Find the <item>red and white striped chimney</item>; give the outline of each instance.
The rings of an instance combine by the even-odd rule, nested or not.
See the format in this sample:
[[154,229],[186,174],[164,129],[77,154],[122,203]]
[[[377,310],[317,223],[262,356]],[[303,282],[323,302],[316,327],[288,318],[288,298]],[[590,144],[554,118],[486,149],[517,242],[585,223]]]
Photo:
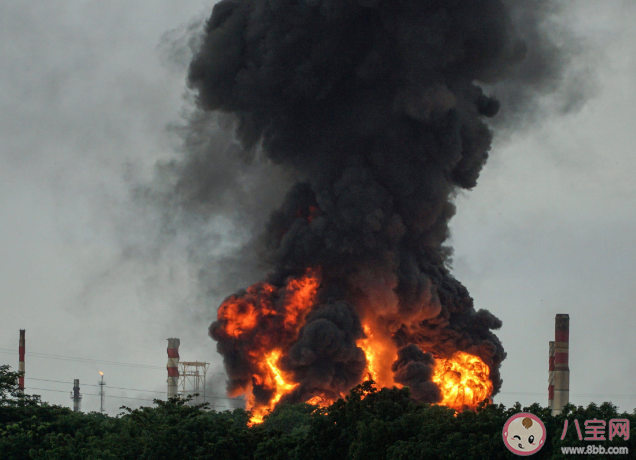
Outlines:
[[179,373],[178,369],[179,361],[179,354],[178,349],[181,341],[177,338],[169,338],[167,351],[168,357],[167,370],[168,374],[167,385],[167,397],[170,398],[176,397],[178,392],[178,385]]
[[19,366],[18,371],[20,372],[19,381],[19,393],[24,396],[24,388],[25,388],[24,384],[25,362],[25,330],[20,329],[19,350]]
[[554,364],[553,378],[554,392],[553,396],[552,413],[554,415],[560,414],[564,406],[569,403],[569,389],[570,385],[569,364],[569,314],[557,314],[555,320]]

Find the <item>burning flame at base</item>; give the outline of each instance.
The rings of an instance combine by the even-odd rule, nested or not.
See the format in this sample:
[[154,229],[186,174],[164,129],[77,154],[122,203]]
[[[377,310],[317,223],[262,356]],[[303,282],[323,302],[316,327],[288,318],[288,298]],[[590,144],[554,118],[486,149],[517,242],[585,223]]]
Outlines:
[[366,377],[372,379],[379,387],[385,387],[402,386],[394,382],[391,372],[391,365],[397,358],[397,348],[390,338],[383,338],[378,334],[373,332],[370,325],[366,324],[362,326],[366,337],[355,342],[364,352],[367,360]]
[[[246,352],[253,364],[252,382],[237,390],[232,396],[242,393],[246,394],[246,409],[252,412],[250,425],[262,423],[265,417],[285,395],[291,393],[298,385],[290,374],[286,374],[278,367],[279,360],[298,336],[307,315],[312,309],[320,282],[319,271],[309,270],[302,277],[288,279],[284,288],[279,288],[267,283],[258,283],[248,288],[245,296],[230,296],[220,307],[218,316],[223,322],[222,334],[226,337],[239,338],[257,329],[262,321],[276,321],[279,326],[279,336],[273,337],[266,334],[255,334],[258,339],[250,342],[253,347]],[[478,357],[458,350],[449,358],[436,357],[432,380],[440,389],[442,398],[439,404],[458,410],[476,407],[479,402],[489,398],[494,388],[489,378],[490,368]],[[394,381],[392,366],[398,356],[397,346],[391,336],[376,318],[363,325],[365,336],[355,342],[365,353],[367,364],[363,380],[372,379],[380,387],[403,387]],[[324,395],[314,395],[306,402],[324,407],[331,405],[334,401]],[[255,386],[272,394],[268,402],[257,401],[254,392]]]
[[[480,358],[462,351],[457,351],[449,359],[437,357],[432,379],[439,387],[442,395],[442,400],[438,403],[460,411],[467,407],[474,408],[482,401],[489,398],[493,390],[493,385],[489,378],[490,369]],[[367,366],[366,370],[368,377],[372,379],[381,387],[403,387],[398,383],[394,382],[391,375],[386,375],[397,356],[395,346],[388,345],[373,333],[370,325],[363,325],[366,337],[358,341],[357,345],[362,348],[367,359]]]
[[486,364],[478,357],[458,350],[450,359],[443,359],[437,358],[432,380],[439,386],[442,394],[442,400],[439,404],[448,406],[460,411],[466,407],[475,408],[479,402],[489,398],[493,390],[493,385],[489,378],[490,370]]
[[[440,388],[442,395],[442,399],[438,404],[447,406],[459,411],[469,408],[475,408],[480,402],[489,398],[493,390],[493,385],[489,378],[490,369],[479,357],[458,350],[450,359],[437,358],[432,379]],[[265,361],[276,384],[276,392],[269,405],[255,407],[248,401],[247,408],[253,414],[250,420],[250,425],[262,423],[266,415],[271,411],[284,395],[292,391],[297,385],[286,381],[281,371],[276,364],[281,355],[281,350],[275,350],[265,356]],[[383,351],[377,342],[372,341],[373,337],[369,328],[365,326],[366,339],[361,340],[357,343],[364,350],[367,357],[367,368],[368,376],[377,382],[378,376],[377,362]],[[317,394],[306,402],[310,404],[325,407],[335,402]],[[394,388],[403,386],[393,383]]]
[[291,384],[286,382],[281,371],[276,364],[282,353],[281,350],[276,349],[265,356],[265,361],[275,382],[275,395],[270,401],[269,406],[248,407],[252,405],[248,402],[247,410],[252,411],[252,416],[250,420],[251,425],[255,424],[262,423],[264,416],[270,412],[280,400],[284,394],[291,392],[298,384]]

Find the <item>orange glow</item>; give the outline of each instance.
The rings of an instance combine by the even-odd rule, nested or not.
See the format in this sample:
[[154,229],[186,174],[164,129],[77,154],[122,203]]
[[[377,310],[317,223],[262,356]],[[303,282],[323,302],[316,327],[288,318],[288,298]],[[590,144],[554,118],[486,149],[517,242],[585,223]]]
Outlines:
[[363,339],[357,341],[357,345],[364,351],[367,362],[366,372],[367,371],[371,379],[377,382],[378,380],[377,364],[378,356],[381,350],[377,346],[378,344],[373,341],[373,335],[369,326],[364,324],[363,328],[367,338]]
[[[448,406],[460,411],[466,407],[476,408],[477,404],[485,399],[489,398],[493,390],[492,383],[489,378],[490,371],[487,365],[478,357],[458,350],[450,359],[437,358],[432,379],[440,388],[442,395],[442,399],[439,404]],[[379,387],[402,387],[399,383],[394,382],[391,367],[392,363],[397,359],[397,350],[392,340],[388,339],[381,333],[382,329],[377,326],[377,322],[367,322],[363,327],[366,337],[357,341],[357,345],[364,351],[367,361],[367,378],[373,379]]]
[[271,401],[271,406],[275,405],[281,398],[285,394],[290,392],[299,384],[291,384],[286,382],[284,378],[280,369],[276,365],[277,362],[281,354],[281,350],[275,350],[266,357],[266,362],[272,373],[274,377],[276,384],[276,393],[275,397]]
[[365,381],[370,378],[380,387],[401,387],[401,385],[394,382],[391,367],[393,363],[397,358],[397,349],[390,337],[385,337],[379,332],[377,327],[372,328],[371,322],[363,325],[366,338],[357,340],[356,344],[364,351],[367,361]]
[[490,397],[493,390],[493,385],[489,378],[490,368],[478,357],[464,352],[458,351],[449,359],[436,358],[436,364],[432,379],[440,388],[443,398],[440,404],[448,406],[460,411],[466,407],[475,408],[478,403]]
[[238,337],[242,334],[250,331],[256,326],[260,317],[270,314],[275,314],[272,304],[273,298],[276,288],[268,283],[256,283],[248,288],[246,294],[240,297],[235,295],[229,297],[220,305],[217,315],[219,321],[224,321],[225,325],[224,329],[226,334],[233,337]]
[[[308,269],[303,277],[288,280],[286,286],[280,289],[266,283],[258,283],[250,287],[244,296],[232,296],[225,301],[219,309],[218,318],[223,321],[225,334],[238,338],[241,334],[248,333],[258,326],[259,321],[274,321],[280,324],[279,337],[271,337],[257,334],[251,342],[252,349],[247,352],[256,371],[252,376],[252,384],[243,390],[246,396],[246,409],[252,411],[251,424],[261,423],[264,417],[281,399],[284,395],[290,393],[298,384],[289,380],[292,376],[285,376],[277,364],[285,348],[292,344],[305,320],[305,316],[313,307],[320,282],[319,274],[315,270]],[[273,396],[268,403],[263,404],[256,401],[253,395],[253,385],[261,387],[265,390],[273,392]]]
[[[308,268],[304,275],[294,278],[290,277],[281,287],[264,282],[254,284],[242,293],[228,297],[218,309],[218,318],[222,334],[237,339],[237,343],[245,347],[243,357],[247,360],[252,373],[250,381],[241,387],[235,387],[231,396],[245,395],[246,407],[252,414],[250,425],[261,423],[280,401],[298,387],[293,375],[287,373],[280,368],[279,362],[296,340],[309,312],[314,307],[321,282],[320,271]],[[478,403],[490,397],[494,388],[489,378],[490,368],[479,358],[459,350],[448,359],[436,358],[432,381],[438,385],[442,394],[441,404],[459,410],[476,407]],[[358,339],[356,343],[364,352],[366,359],[366,367],[363,380],[373,379],[378,388],[403,387],[394,381],[392,367],[397,358],[397,346],[387,324],[396,325],[385,318],[370,315],[363,319],[364,338]],[[336,398],[346,395],[314,394],[306,403],[323,407],[333,404]],[[255,394],[271,395],[268,401],[256,400]],[[310,215],[316,211],[310,209]]]
[[287,329],[293,329],[297,332],[299,326],[305,315],[314,302],[318,287],[320,283],[319,279],[312,270],[308,270],[306,275],[298,279],[291,280],[286,287],[284,324]]
[[[269,353],[264,358],[269,370],[268,380],[273,379],[273,388],[275,392],[274,397],[270,400],[268,405],[254,405],[253,398],[248,399],[247,409],[253,413],[250,423],[255,424],[262,423],[265,416],[271,411],[284,395],[292,391],[298,384],[294,383],[288,383],[285,379],[282,372],[277,366],[277,362],[283,352],[279,349],[275,349]],[[254,376],[256,381],[258,376]]]
[[104,375],[103,372],[100,371],[99,374],[103,376]]
[[318,395],[309,399],[306,403],[309,404],[313,405],[317,405],[321,407],[326,407],[331,405],[334,401],[330,399],[320,395]]

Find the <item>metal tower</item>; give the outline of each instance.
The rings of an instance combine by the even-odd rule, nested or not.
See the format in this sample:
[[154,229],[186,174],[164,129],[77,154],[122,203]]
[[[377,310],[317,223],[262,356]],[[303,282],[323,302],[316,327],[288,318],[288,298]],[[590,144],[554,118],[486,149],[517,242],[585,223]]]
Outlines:
[[73,401],[73,411],[75,412],[79,412],[80,410],[80,404],[82,397],[80,393],[79,380],[80,379],[74,379],[74,383],[73,392],[71,392],[71,398]]
[[104,374],[100,370],[101,380],[102,381],[98,381],[98,385],[100,385],[100,414],[104,412],[103,404],[104,406],[104,387],[106,384],[104,381]]
[[179,362],[179,393],[184,397],[188,395],[200,394],[191,401],[195,404],[199,404],[205,402],[205,392],[206,374],[210,364],[206,362]]

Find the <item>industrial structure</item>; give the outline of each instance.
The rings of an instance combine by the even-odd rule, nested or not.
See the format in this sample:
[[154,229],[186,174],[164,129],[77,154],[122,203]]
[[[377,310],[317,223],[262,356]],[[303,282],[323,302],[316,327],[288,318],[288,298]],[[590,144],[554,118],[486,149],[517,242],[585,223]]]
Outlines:
[[19,365],[18,370],[20,374],[19,377],[19,394],[24,396],[24,391],[25,387],[24,385],[25,365],[25,330],[20,328],[19,349]]
[[167,371],[168,375],[167,382],[167,397],[172,398],[177,397],[179,380],[179,351],[180,339],[176,338],[169,338],[167,352],[168,356]]
[[[179,352],[180,338],[169,338],[167,351],[168,357],[167,371],[168,375],[167,386],[167,398],[194,396],[191,403],[197,405],[206,401],[206,375],[211,363],[198,361],[180,362]],[[25,329],[19,329],[19,362],[18,391],[19,395],[25,395]],[[76,378],[73,382],[73,388],[70,394],[70,398],[73,402],[73,411],[77,412],[81,411],[82,394],[80,392],[80,380]],[[100,413],[104,413],[105,397],[105,387],[104,372],[99,372],[101,377],[98,381],[100,404]]]
[[[73,390],[71,394],[71,398],[73,401],[73,411],[75,412],[79,412],[80,410],[80,404],[82,397],[80,393],[79,379],[74,379],[74,385]],[[102,375],[102,379],[103,381],[103,377]],[[103,402],[102,405],[103,407]]]
[[104,376],[103,372],[100,371],[101,379],[102,380],[97,382],[100,387],[100,394],[99,392],[100,400],[100,413],[104,413],[104,407],[103,409],[104,403],[104,399],[105,395],[104,391],[104,387],[106,384],[104,381]]
[[552,415],[557,415],[561,413],[565,405],[569,403],[569,385],[570,381],[569,370],[569,314],[557,314],[555,320],[555,341],[550,341],[549,346],[549,368],[548,407],[552,409]]
[[169,338],[167,352],[168,356],[167,371],[167,398],[174,398],[179,396],[184,397],[188,395],[196,395],[191,403],[197,404],[205,402],[205,396],[206,376],[210,363],[197,361],[187,362],[180,362],[179,349],[180,343],[180,339],[176,338]]
[[184,397],[188,395],[195,395],[192,403],[197,404],[205,402],[206,373],[211,363],[194,361],[196,362],[181,362],[179,365],[180,369],[179,376],[179,393]]

